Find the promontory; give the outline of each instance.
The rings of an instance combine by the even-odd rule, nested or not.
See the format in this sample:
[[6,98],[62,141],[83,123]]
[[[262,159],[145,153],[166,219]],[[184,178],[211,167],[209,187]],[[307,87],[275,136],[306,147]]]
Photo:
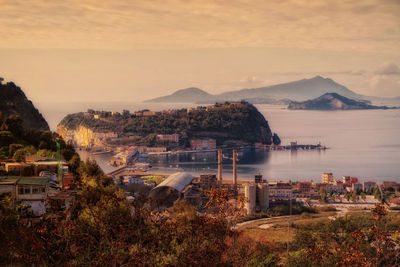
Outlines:
[[267,121],[254,105],[243,102],[228,102],[194,108],[158,111],[143,110],[132,113],[126,109],[121,113],[117,112],[88,110],[88,111],[68,115],[59,123],[57,131],[66,141],[76,146],[92,150],[98,147],[124,145],[139,145],[152,147],[161,146],[186,148],[195,144],[200,145],[209,142],[215,142],[215,146],[232,146],[259,143],[272,144],[274,140],[280,140],[274,137]]

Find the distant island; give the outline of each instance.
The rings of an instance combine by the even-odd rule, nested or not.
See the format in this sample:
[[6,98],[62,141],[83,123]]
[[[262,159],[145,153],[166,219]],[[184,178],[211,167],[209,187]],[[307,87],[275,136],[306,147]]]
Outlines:
[[139,145],[152,147],[163,146],[170,148],[201,147],[212,148],[216,146],[237,145],[260,143],[267,144],[278,143],[279,137],[271,132],[268,122],[260,112],[251,103],[244,102],[227,102],[210,106],[175,110],[167,110],[160,112],[156,112],[148,110],[143,110],[131,113],[125,109],[122,113],[90,110],[68,115],[59,123],[57,131],[67,142],[79,147],[92,150],[121,145]]
[[299,102],[292,102],[288,105],[288,109],[293,110],[352,110],[373,109],[390,109],[386,106],[377,106],[371,105],[362,101],[359,101],[345,97],[336,93],[327,93],[315,99]]
[[170,95],[150,99],[144,102],[169,103],[188,103],[209,104],[227,101],[239,101],[243,100],[253,104],[288,104],[292,101],[304,101],[318,97],[326,93],[336,93],[345,97],[368,103],[372,101],[377,102],[391,103],[395,104],[400,102],[400,98],[385,98],[366,96],[355,93],[346,87],[336,82],[329,78],[325,78],[320,76],[316,76],[312,78],[258,88],[253,88],[227,92],[214,95],[210,94],[203,90],[193,87],[179,90]]

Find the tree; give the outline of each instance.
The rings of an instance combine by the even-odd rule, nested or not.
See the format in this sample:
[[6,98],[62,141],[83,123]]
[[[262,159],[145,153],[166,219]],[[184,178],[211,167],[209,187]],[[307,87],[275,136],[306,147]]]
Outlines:
[[23,145],[19,144],[10,144],[9,147],[9,154],[12,158],[14,154],[17,150],[24,148],[23,147]]
[[74,154],[70,160],[69,159],[68,166],[70,171],[76,176],[78,174],[78,170],[81,163],[81,161],[79,155],[80,154]]
[[281,140],[277,134],[275,133],[274,133],[272,138],[274,146],[275,145],[279,145],[281,144]]
[[19,149],[14,153],[13,158],[14,159],[18,162],[25,162],[26,160],[26,151],[22,148],[20,149]]
[[11,132],[14,136],[18,137],[22,137],[24,132],[23,126],[23,122],[19,115],[10,115],[9,117],[5,119],[1,128],[2,128],[2,131],[7,131]]
[[325,192],[321,192],[320,194],[321,198],[322,201],[326,203],[327,201],[327,196]]
[[10,131],[0,131],[0,147],[7,146],[8,146],[16,141],[13,135]]

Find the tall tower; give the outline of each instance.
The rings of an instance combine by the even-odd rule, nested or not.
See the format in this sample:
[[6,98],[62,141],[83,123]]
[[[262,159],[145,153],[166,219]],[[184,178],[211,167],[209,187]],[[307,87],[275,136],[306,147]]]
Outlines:
[[223,182],[222,179],[222,149],[218,149],[218,182],[221,186]]
[[233,150],[233,183],[234,189],[237,193],[237,150]]
[[58,142],[56,142],[57,148],[56,159],[58,163],[57,165],[58,177],[58,182],[61,183],[61,188],[64,189],[63,169],[63,167],[61,163],[61,158],[60,143]]

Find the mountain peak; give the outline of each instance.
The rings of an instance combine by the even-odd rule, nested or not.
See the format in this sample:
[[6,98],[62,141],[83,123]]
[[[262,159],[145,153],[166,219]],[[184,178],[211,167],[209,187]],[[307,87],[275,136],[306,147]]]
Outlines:
[[246,100],[253,103],[267,103],[273,101],[280,101],[284,99],[289,99],[295,101],[303,101],[321,96],[326,93],[332,92],[355,99],[362,99],[363,97],[355,93],[344,86],[335,82],[331,79],[318,75],[311,78],[258,88],[246,89],[226,92],[216,95],[211,95],[201,89],[192,87],[176,91],[171,95],[160,97],[146,101],[147,102],[180,102],[211,103],[227,101],[237,101]]
[[181,89],[176,91],[172,94],[167,96],[164,96],[148,100],[145,102],[172,102],[170,103],[179,102],[185,102],[189,103],[192,102],[196,102],[200,100],[204,100],[212,96],[206,92],[198,88],[194,87],[188,87],[190,88]]

